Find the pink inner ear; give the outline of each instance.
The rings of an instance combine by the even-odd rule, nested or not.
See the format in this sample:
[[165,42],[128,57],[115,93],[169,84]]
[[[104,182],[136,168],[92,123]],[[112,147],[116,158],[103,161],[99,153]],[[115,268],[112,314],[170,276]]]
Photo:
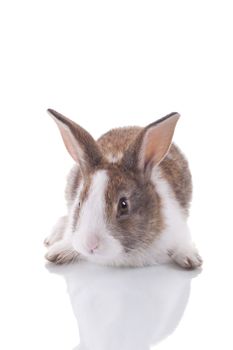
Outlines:
[[66,148],[76,163],[80,163],[79,164],[83,172],[89,171],[94,168],[98,163],[99,165],[102,159],[102,155],[100,150],[96,142],[93,138],[87,131],[71,120],[63,116],[57,112],[53,110],[49,110],[50,115],[51,114],[59,129]]
[[66,148],[71,156],[74,160],[75,162],[79,163],[82,155],[82,150],[79,148],[78,150],[78,145],[69,129],[65,129],[67,128],[65,127],[58,122],[57,122],[60,132]]
[[144,169],[149,165],[153,166],[157,164],[162,161],[162,160],[166,155],[169,150],[174,132],[175,127],[177,122],[179,118],[179,115],[175,115],[154,126],[152,126],[146,131],[143,142],[142,146],[141,165]]

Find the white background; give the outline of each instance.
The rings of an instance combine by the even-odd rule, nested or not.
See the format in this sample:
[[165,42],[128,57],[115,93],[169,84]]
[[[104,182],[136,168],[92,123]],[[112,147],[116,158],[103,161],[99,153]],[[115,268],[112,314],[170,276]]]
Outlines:
[[[0,349],[58,349],[72,349],[80,343],[80,333],[86,348],[81,343],[80,350],[105,350],[103,341],[110,333],[117,343],[105,345],[108,350],[122,349],[129,350],[138,342],[137,338],[124,348],[120,341],[124,330],[128,335],[152,330],[141,337],[146,341],[137,350],[166,349],[232,349],[232,255],[232,197],[232,151],[233,147],[232,132],[233,54],[232,48],[233,14],[231,1],[169,1],[91,0],[73,1],[4,1],[0,2],[0,150],[1,250]],[[191,283],[191,293],[182,319],[173,334],[156,346],[156,342],[165,336],[151,336],[160,332],[159,325],[164,322],[167,334],[173,331],[167,325],[175,314],[172,310],[176,302],[169,303],[177,292],[175,288],[180,278],[184,280],[186,295],[192,275],[161,269],[140,270],[134,281],[142,280],[151,292],[150,297],[137,285],[131,284],[141,292],[126,314],[111,314],[111,306],[118,300],[133,300],[134,289],[120,290],[118,297],[110,293],[117,289],[115,281],[132,281],[132,270],[111,280],[113,273],[108,269],[88,266],[67,272],[70,277],[65,280],[58,275],[62,269],[53,274],[45,268],[43,240],[58,217],[66,211],[63,193],[65,177],[73,161],[66,152],[54,123],[45,111],[48,107],[56,109],[77,122],[97,137],[112,127],[128,125],[145,125],[175,110],[182,115],[176,130],[175,139],[189,158],[194,180],[194,195],[190,224],[194,239],[204,259],[203,271]],[[141,324],[134,325],[132,321],[150,305],[157,318],[150,321],[147,311]],[[77,327],[74,303],[81,303]],[[118,326],[128,317],[128,322],[122,330]],[[181,308],[186,304],[184,296]]]

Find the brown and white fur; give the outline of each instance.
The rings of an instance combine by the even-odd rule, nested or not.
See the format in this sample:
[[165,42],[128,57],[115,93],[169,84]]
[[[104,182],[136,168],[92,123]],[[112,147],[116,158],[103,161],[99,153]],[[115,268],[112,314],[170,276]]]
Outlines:
[[187,224],[187,220],[192,191],[191,175],[189,170],[187,161],[177,147],[171,142],[179,114],[173,113],[143,128],[137,127],[125,127],[111,130],[95,141],[90,134],[74,122],[53,110],[48,110],[58,126],[67,150],[76,162],[68,177],[66,192],[68,211],[67,216],[60,218],[52,233],[45,241],[48,251],[45,257],[50,261],[57,263],[65,263],[79,259],[85,259],[92,262],[108,265],[123,266],[142,266],[173,261],[185,268],[195,268],[201,266],[202,261],[192,241]]

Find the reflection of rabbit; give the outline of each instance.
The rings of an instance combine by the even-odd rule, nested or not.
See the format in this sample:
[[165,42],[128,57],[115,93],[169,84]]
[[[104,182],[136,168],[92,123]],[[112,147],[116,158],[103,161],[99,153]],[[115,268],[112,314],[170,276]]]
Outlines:
[[172,260],[185,268],[192,268],[199,267],[202,262],[197,250],[192,243],[189,231],[186,223],[192,190],[191,177],[187,161],[179,150],[172,142],[172,137],[179,114],[173,113],[143,128],[137,127],[121,128],[112,130],[104,135],[97,141],[85,130],[72,121],[53,110],[49,110],[58,126],[67,149],[76,163],[68,179],[67,189],[68,215],[60,220],[54,232],[45,242],[49,248],[46,256],[48,260],[58,263],[68,262],[77,258],[81,258],[98,263],[108,265],[135,266],[152,265]]
[[189,272],[180,270],[174,266],[167,265],[151,267],[144,269],[119,269],[94,265],[84,263],[55,268],[50,265],[49,269],[54,272],[61,273],[65,277],[73,310],[78,322],[80,337],[80,346],[75,350],[147,350],[173,332],[181,319],[187,303],[190,291],[190,283],[192,278],[198,274],[194,271]]

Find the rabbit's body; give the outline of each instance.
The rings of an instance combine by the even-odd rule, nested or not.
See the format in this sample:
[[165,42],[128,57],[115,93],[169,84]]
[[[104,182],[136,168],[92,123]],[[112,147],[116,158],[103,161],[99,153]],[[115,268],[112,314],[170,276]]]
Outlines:
[[[149,128],[131,127],[114,129],[103,135],[96,143],[96,149],[90,147],[91,140],[83,140],[88,143],[89,151],[79,145],[81,153],[89,152],[91,159],[87,165],[79,163],[84,161],[80,159],[72,169],[68,177],[66,191],[66,196],[68,207],[68,216],[60,219],[53,233],[46,242],[49,247],[47,258],[51,261],[59,263],[66,262],[78,258],[83,258],[101,264],[124,266],[141,266],[167,262],[173,260],[183,267],[190,268],[200,266],[201,260],[191,241],[190,234],[186,223],[192,191],[191,175],[186,160],[178,148],[173,144],[164,151],[162,160],[156,161],[153,151],[155,144],[156,135],[150,136]],[[66,143],[67,148],[74,158],[73,150]],[[59,125],[65,144],[67,139],[67,134],[64,135]],[[145,140],[144,132],[149,134]],[[78,232],[76,240],[74,232]],[[161,128],[159,135],[164,133]],[[82,139],[81,129],[79,137]],[[158,145],[159,151],[163,147]],[[96,164],[90,165],[95,160]]]

